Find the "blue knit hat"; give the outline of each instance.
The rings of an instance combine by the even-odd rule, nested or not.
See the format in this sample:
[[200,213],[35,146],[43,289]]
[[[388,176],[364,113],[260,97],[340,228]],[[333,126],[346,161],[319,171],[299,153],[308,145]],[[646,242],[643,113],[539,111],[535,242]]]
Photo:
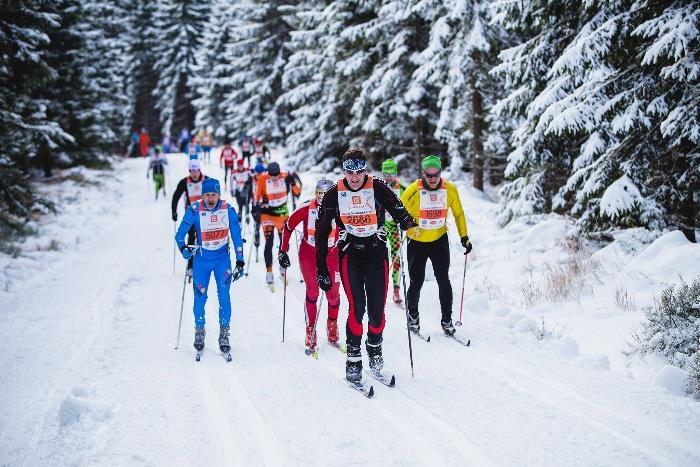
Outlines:
[[211,193],[216,193],[220,195],[220,185],[219,181],[213,178],[208,178],[203,181],[202,186],[202,194]]
[[263,164],[261,163],[259,163],[255,166],[254,171],[259,174],[264,172],[265,170],[265,168]]

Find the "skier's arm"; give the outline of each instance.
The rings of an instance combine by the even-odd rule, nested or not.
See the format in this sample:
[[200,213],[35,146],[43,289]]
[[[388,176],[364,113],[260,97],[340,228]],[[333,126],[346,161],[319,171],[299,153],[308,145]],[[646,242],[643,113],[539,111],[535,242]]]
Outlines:
[[182,220],[178,228],[175,236],[175,240],[179,250],[182,251],[185,245],[185,238],[188,233],[195,222],[196,217],[193,208],[198,203],[196,203],[186,209],[186,210]]
[[403,230],[406,230],[411,227],[416,225],[416,223],[412,216],[409,214],[401,201],[391,189],[383,181],[375,181],[374,186],[375,199],[391,214],[392,218],[398,222]]
[[233,207],[229,205],[228,209],[229,213],[229,227],[231,234],[232,241],[233,241],[236,258],[237,261],[244,261],[243,247],[243,243],[238,215]]
[[269,158],[271,155],[270,151],[269,150],[266,145],[263,145],[263,153],[264,157],[265,155]]
[[172,198],[171,207],[172,215],[174,219],[177,212],[177,205],[183,193],[186,193],[186,179],[183,178],[178,184]]
[[287,186],[287,191],[289,194],[290,190],[293,196],[299,197],[301,193],[301,188],[297,183],[295,177],[290,174],[289,173],[286,177],[285,181]]
[[468,235],[467,229],[466,218],[462,206],[458,191],[455,185],[449,182],[445,182],[446,188],[447,188],[448,204],[452,211],[460,238]]
[[316,246],[316,259],[318,271],[327,271],[328,237],[332,228],[332,223],[335,218],[338,205],[337,186],[334,186],[326,192],[322,200],[319,210],[319,217],[316,222],[315,242]]
[[401,196],[401,201],[408,212],[414,218],[418,217],[419,213],[419,200],[420,200],[418,188],[418,183],[412,183],[406,188]]
[[298,208],[294,211],[292,213],[285,223],[283,231],[283,235],[282,242],[280,247],[280,251],[287,252],[289,247],[289,241],[292,233],[295,229],[299,223],[303,222],[308,214],[308,204],[307,204]]

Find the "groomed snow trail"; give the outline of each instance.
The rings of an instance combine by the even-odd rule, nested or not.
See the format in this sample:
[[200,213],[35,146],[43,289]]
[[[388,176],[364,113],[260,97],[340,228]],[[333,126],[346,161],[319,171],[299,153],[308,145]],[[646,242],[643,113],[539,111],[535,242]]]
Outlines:
[[[325,302],[318,328],[321,343],[318,361],[303,354],[304,296],[293,239],[287,301],[286,340],[282,344],[282,288],[275,259],[276,292],[265,287],[262,247],[250,267],[250,275],[232,285],[232,363],[226,363],[217,350],[217,300],[212,280],[207,307],[207,345],[201,363],[194,362],[191,284],[187,284],[180,350],[174,350],[185,263],[178,254],[175,276],[172,272],[173,226],[170,217],[170,198],[175,182],[186,174],[186,158],[170,154],[169,197],[153,201],[144,160],[129,160],[117,165],[117,180],[107,181],[100,190],[86,189],[78,210],[72,211],[70,237],[81,237],[74,248],[64,249],[3,293],[0,320],[0,350],[2,357],[0,408],[0,464],[25,465],[463,465],[700,465],[700,405],[628,378],[621,372],[590,368],[551,356],[536,340],[517,335],[486,314],[468,313],[459,331],[472,338],[472,348],[464,348],[440,335],[436,283],[427,281],[421,299],[422,327],[433,336],[430,343],[413,339],[416,376],[411,378],[403,310],[388,303],[384,353],[387,364],[396,371],[397,387],[392,389],[374,383],[376,396],[369,401],[344,385],[344,355],[325,344]],[[465,203],[476,247],[494,231],[492,204],[466,194]],[[462,265],[454,232],[450,232],[454,255],[451,271],[456,302],[460,295]],[[481,262],[508,254],[483,248],[474,255],[477,271]],[[306,195],[311,193],[318,174],[303,174]],[[203,171],[222,180],[222,171],[214,162]],[[340,316],[342,337],[348,307],[343,299]]]

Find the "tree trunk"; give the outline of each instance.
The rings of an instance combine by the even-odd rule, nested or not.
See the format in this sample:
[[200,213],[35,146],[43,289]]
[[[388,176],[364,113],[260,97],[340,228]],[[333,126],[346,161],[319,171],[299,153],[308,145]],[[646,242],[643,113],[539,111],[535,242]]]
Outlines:
[[694,199],[694,195],[692,191],[686,194],[686,195],[681,204],[679,212],[680,222],[680,229],[690,242],[697,243],[697,239],[695,234],[695,230],[697,227],[697,207]]
[[475,79],[473,83],[472,102],[472,124],[473,138],[472,142],[473,154],[473,187],[483,192],[483,170],[484,166],[483,151],[483,144],[482,139],[484,122],[482,98],[481,92],[477,84]]

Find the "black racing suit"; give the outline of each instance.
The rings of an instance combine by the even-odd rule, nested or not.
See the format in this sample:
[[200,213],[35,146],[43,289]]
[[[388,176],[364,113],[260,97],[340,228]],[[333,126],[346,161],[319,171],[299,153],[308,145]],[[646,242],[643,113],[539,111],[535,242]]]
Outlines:
[[[384,238],[379,238],[376,234],[368,237],[359,237],[347,234],[346,238],[338,242],[341,281],[349,303],[349,313],[346,328],[347,344],[353,346],[360,347],[363,331],[363,318],[366,308],[368,316],[368,326],[367,341],[369,345],[377,345],[381,344],[385,320],[384,312],[388,282],[389,269],[388,252]],[[317,253],[317,270],[325,271],[328,252],[327,239],[331,231],[331,223],[334,219],[340,232],[344,231],[345,227],[341,219],[338,204],[338,191],[337,184],[324,195],[316,225],[315,241]],[[383,181],[374,178],[373,186],[378,228],[383,227],[387,210],[404,231],[416,224],[393,191]],[[337,183],[344,183],[349,190],[347,183],[344,179]]]
[[[190,206],[189,195],[187,192],[187,179],[190,177],[185,177],[179,181],[174,193],[171,204],[172,217],[175,222],[177,219],[177,206],[179,201],[183,194],[185,195],[185,209]],[[196,236],[196,228],[193,226],[188,233],[187,242],[188,245],[196,244],[197,239]],[[193,262],[193,258],[189,258],[187,269],[192,269]],[[209,178],[208,176],[203,176],[203,180]]]

